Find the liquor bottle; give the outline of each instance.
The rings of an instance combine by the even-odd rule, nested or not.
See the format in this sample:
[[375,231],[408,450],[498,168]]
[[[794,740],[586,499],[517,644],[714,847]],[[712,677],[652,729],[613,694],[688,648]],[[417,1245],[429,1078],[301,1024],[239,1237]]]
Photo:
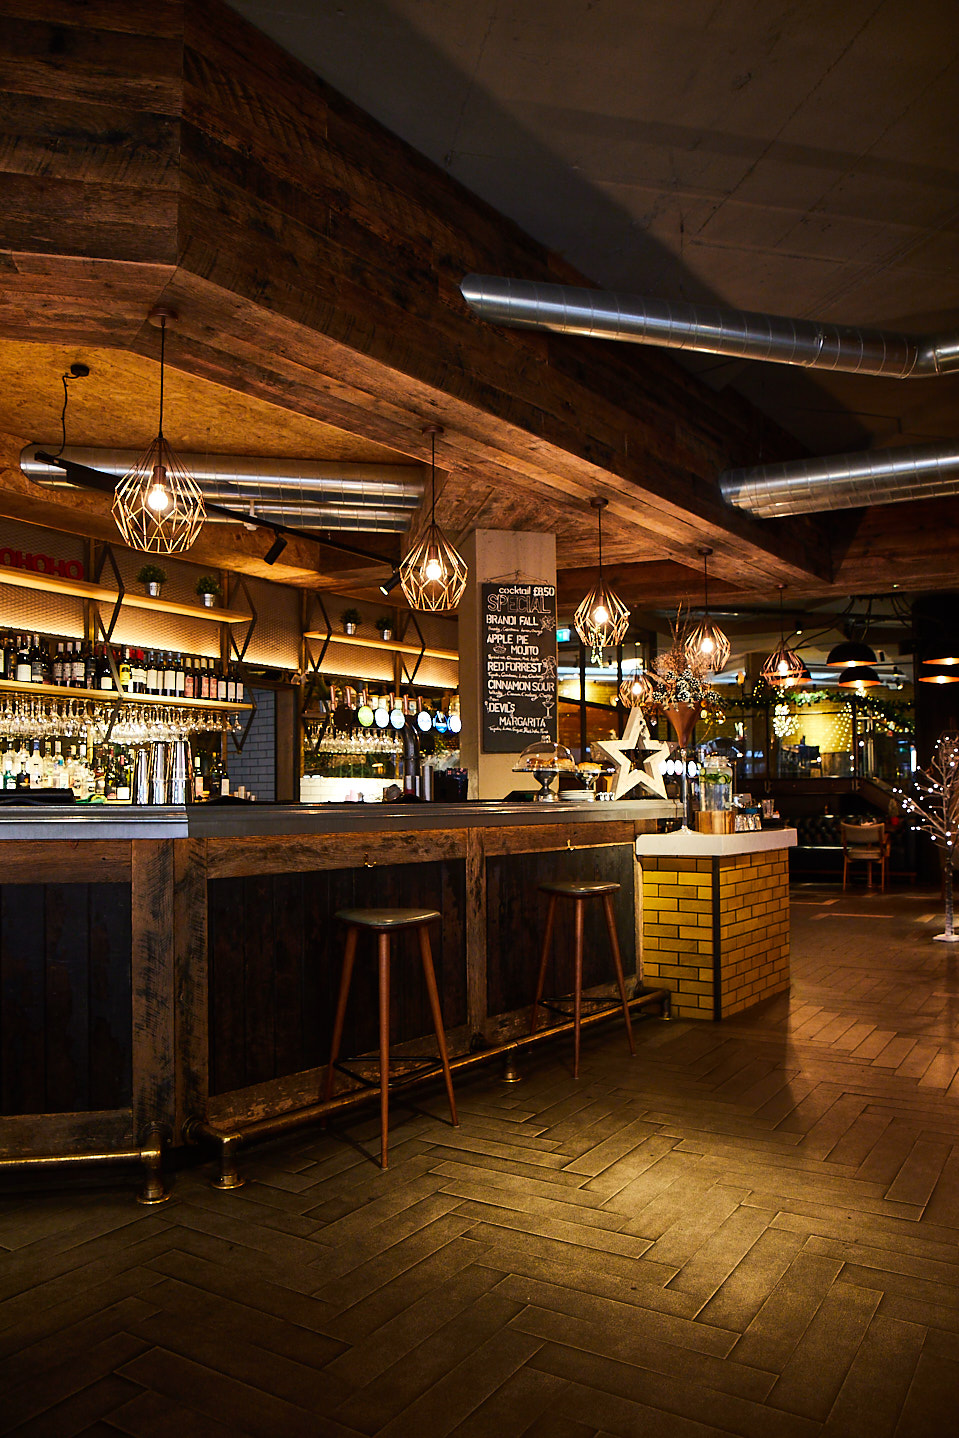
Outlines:
[[121,660],[118,669],[121,690],[128,694],[133,693],[132,670],[131,657],[129,647],[124,647]]
[[175,697],[176,693],[176,671],[172,652],[167,652],[165,658],[164,666],[163,693],[166,697]]
[[96,687],[101,690],[108,691],[114,691],[114,683],[113,674],[110,664],[107,646],[103,645],[101,649],[96,671],[97,678]]
[[216,694],[213,696],[211,687],[211,697],[214,697],[219,701],[224,702],[227,700],[227,680],[221,663],[218,669],[216,680]]
[[8,745],[4,750],[0,767],[0,773],[2,773],[2,787],[4,791],[16,788],[14,753]]
[[81,688],[85,687],[86,679],[85,668],[86,668],[82,645],[78,640],[73,647],[72,672],[72,687]]
[[196,697],[196,683],[197,675],[195,667],[195,660],[190,656],[188,656],[185,664],[183,697],[187,699],[192,699]]
[[175,657],[175,664],[174,668],[175,676],[175,693],[176,697],[181,699],[185,697],[185,681],[186,677],[182,653],[178,653]]
[[32,667],[30,650],[25,636],[21,635],[17,637],[17,645],[15,677],[17,683],[32,683]]
[[119,750],[117,755],[116,782],[116,799],[121,802],[131,802],[131,767],[128,753],[123,750]]
[[195,800],[201,801],[207,797],[207,793],[204,780],[201,755],[198,749],[194,755],[193,787]]
[[146,670],[146,693],[152,696],[159,695],[159,679],[155,652],[151,650],[147,653]]
[[205,657],[201,661],[201,688],[199,697],[204,700],[211,700],[211,696],[209,659]]
[[131,667],[131,692],[138,695],[146,693],[146,674],[143,651],[139,649],[135,649],[132,654]]
[[88,642],[85,647],[84,662],[84,686],[89,690],[93,690],[99,687],[98,683],[97,664],[94,646]]
[[25,766],[29,779],[29,788],[42,788],[43,759],[40,753],[39,740],[34,738],[31,753]]
[[35,684],[44,684],[47,678],[44,649],[38,634],[34,634],[32,646],[30,650],[31,676],[31,682]]

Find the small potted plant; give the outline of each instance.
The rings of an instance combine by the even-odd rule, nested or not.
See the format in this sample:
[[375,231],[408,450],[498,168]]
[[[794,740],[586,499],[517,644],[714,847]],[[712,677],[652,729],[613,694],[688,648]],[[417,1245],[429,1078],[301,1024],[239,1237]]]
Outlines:
[[195,588],[197,594],[201,597],[203,604],[207,607],[213,607],[217,598],[222,595],[222,587],[218,578],[212,575],[203,575],[197,580]]
[[137,581],[144,585],[148,594],[152,597],[159,597],[161,588],[167,577],[166,571],[156,564],[145,564],[137,574]]
[[342,612],[340,618],[344,631],[348,635],[354,635],[361,621],[361,616],[358,610],[354,608],[348,608]]
[[384,642],[391,640],[393,635],[393,621],[391,617],[387,615],[382,615],[375,620],[375,627]]

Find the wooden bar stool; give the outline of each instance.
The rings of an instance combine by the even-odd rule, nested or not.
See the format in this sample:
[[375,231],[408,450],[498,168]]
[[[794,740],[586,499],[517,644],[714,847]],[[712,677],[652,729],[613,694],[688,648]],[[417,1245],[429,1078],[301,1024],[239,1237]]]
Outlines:
[[381,1168],[387,1169],[389,1059],[390,989],[391,935],[407,929],[417,928],[420,953],[453,1125],[458,1123],[446,1042],[427,926],[442,917],[438,911],[426,909],[381,908],[377,909],[343,909],[335,917],[347,925],[346,942],[325,1086],[324,1102],[332,1097],[335,1064],[338,1057],[359,932],[364,929],[376,933],[379,976],[379,1056],[381,1135]]
[[[630,1052],[635,1055],[635,1049],[611,896],[622,887],[616,882],[571,880],[540,883],[540,891],[550,896],[536,991],[531,1013],[530,1034],[536,1033],[539,1007],[555,1007],[542,1000],[543,991],[553,932],[557,902],[561,899],[571,900],[575,904],[574,975],[574,1054],[573,1077],[578,1079],[579,1073],[583,951],[585,905],[590,899],[602,899]],[[608,1001],[586,999],[589,1004],[616,1007]]]

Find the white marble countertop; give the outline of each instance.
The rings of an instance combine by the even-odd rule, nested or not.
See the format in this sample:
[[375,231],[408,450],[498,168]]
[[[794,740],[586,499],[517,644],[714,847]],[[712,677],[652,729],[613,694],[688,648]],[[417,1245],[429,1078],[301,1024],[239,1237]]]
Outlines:
[[647,834],[636,836],[635,851],[637,859],[668,856],[693,857],[724,856],[785,849],[797,845],[796,829],[784,828],[726,834],[708,834],[682,828],[668,834]]

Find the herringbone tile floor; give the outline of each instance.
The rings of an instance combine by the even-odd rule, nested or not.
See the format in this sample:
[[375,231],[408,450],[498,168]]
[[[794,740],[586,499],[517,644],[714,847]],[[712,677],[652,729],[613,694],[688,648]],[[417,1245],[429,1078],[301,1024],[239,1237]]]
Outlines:
[[959,1046],[959,954],[931,939],[939,927],[938,896],[794,889],[793,993],[747,1018],[720,1025],[643,1023],[632,1062],[615,1021],[584,1036],[583,1078],[573,1083],[563,1040],[528,1053],[525,1083],[506,1088],[492,1068],[458,1083],[461,1129],[448,1127],[441,1093],[398,1117],[386,1175],[358,1147],[375,1148],[376,1123],[365,1114],[340,1133],[300,1133],[246,1155],[247,1187],[230,1195],[210,1190],[203,1169],[180,1173],[173,1202],[152,1212],[131,1203],[133,1180],[9,1195],[0,1204],[0,1426],[2,1433],[340,1438],[567,1438],[744,1435],[753,1438],[911,1438],[959,1434]]

